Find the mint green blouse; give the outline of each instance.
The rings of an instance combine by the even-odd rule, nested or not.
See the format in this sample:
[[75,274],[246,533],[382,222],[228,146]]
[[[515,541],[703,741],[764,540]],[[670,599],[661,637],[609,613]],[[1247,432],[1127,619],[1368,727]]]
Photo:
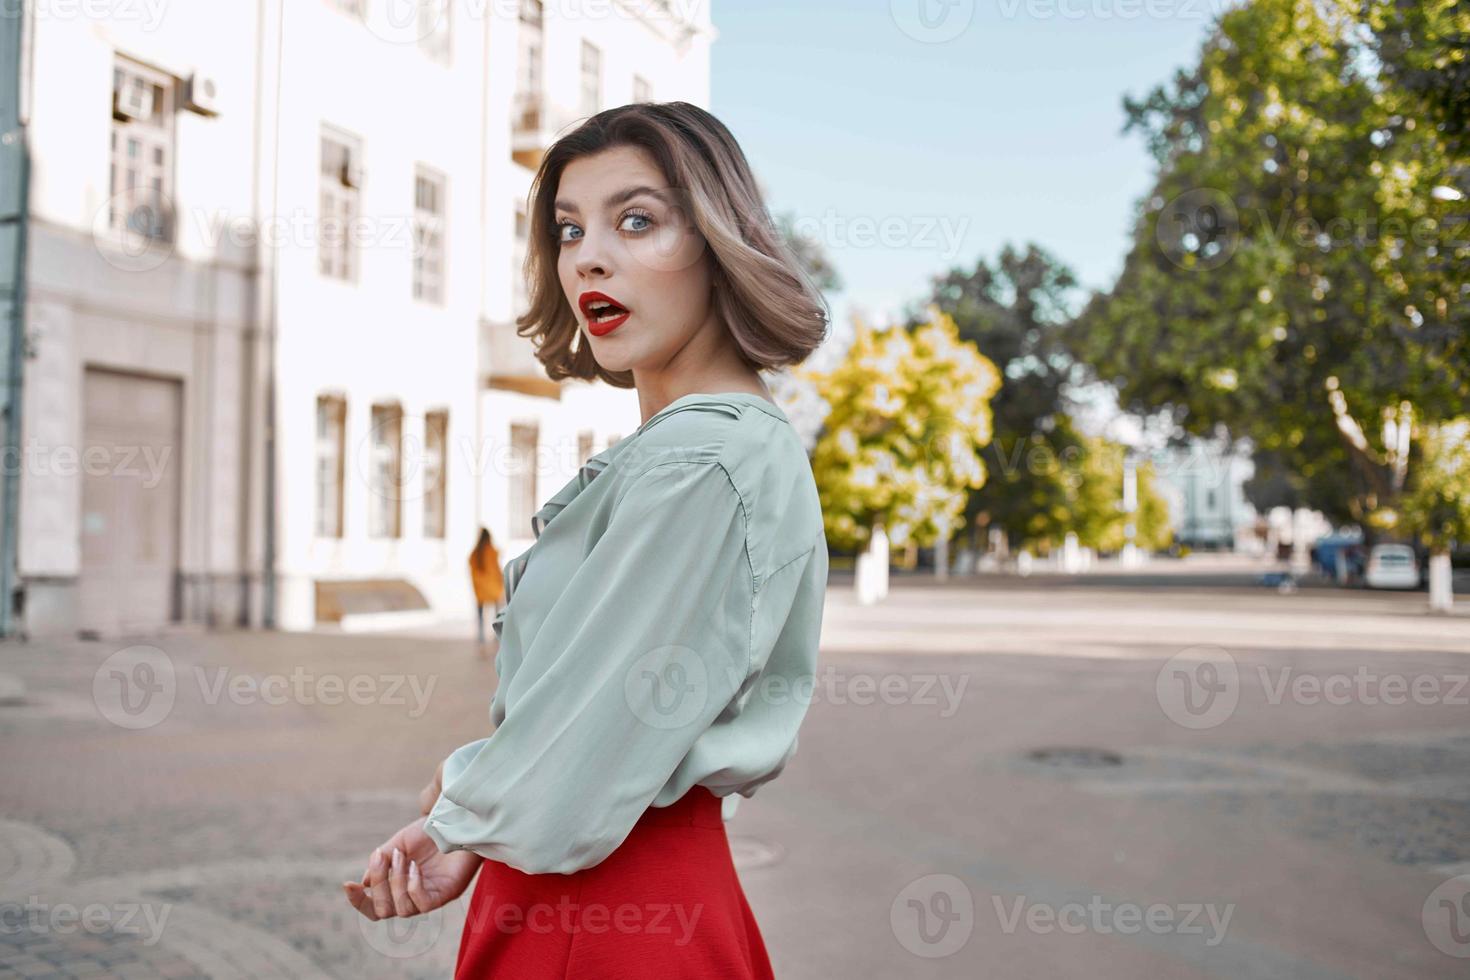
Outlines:
[[423,828],[442,852],[464,848],[527,873],[569,873],[596,865],[621,845],[646,807],[668,806],[699,784],[722,798],[725,819],[762,784],[777,776],[797,749],[797,733],[811,700],[829,562],[819,500],[805,448],[782,410],[756,393],[690,393],[671,402],[631,434],[595,456],[533,516],[534,544],[504,566],[509,601],[492,625],[501,641],[495,664],[499,682],[490,704],[493,734],[460,747],[445,760],[442,791]]

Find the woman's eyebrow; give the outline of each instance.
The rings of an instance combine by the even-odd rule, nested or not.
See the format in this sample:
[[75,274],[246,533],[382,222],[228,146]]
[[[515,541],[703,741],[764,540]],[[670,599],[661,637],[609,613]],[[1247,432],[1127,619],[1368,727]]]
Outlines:
[[[640,185],[613,192],[603,202],[604,209],[609,209],[634,197],[644,194],[650,195],[663,200],[666,193],[663,189]],[[580,212],[575,203],[563,200],[557,200],[554,204],[554,208],[575,214]]]

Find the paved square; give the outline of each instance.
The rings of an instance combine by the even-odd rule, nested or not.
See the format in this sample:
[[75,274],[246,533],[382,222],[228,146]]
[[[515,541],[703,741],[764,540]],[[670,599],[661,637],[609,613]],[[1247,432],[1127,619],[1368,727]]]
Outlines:
[[[896,579],[885,603],[860,608],[842,575],[834,575],[811,713],[788,771],[743,805],[730,827],[736,858],[780,977],[1422,978],[1467,976],[1470,953],[1470,618],[1421,615],[1422,596],[1314,589],[1283,595],[1228,580],[1163,577]],[[443,754],[484,733],[495,674],[465,625],[416,634],[354,636],[179,632],[119,642],[8,643],[0,647],[0,671],[23,680],[25,700],[0,706],[6,777],[0,784],[0,975],[24,977],[448,977],[468,900],[412,922],[369,924],[347,906],[337,883],[358,875],[371,848],[416,815],[416,795]]]

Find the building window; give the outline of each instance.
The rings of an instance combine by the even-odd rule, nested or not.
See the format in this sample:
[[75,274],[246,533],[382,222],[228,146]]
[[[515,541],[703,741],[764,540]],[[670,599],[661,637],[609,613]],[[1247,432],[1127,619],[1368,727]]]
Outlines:
[[413,279],[413,298],[443,306],[445,300],[445,241],[446,185],[444,176],[420,165],[415,174],[413,235],[414,258]]
[[321,137],[321,154],[319,236],[319,270],[322,275],[351,282],[356,282],[359,258],[353,230],[360,210],[361,174],[361,149],[359,140],[337,131],[324,130]]
[[607,444],[609,447],[617,443],[621,438],[620,434],[612,433],[608,435]]
[[172,240],[174,222],[171,202],[174,152],[175,85],[172,77],[118,57],[114,64],[113,80],[109,202],[109,224],[112,228],[160,240]]
[[370,485],[369,532],[372,537],[385,538],[397,538],[401,536],[401,512],[400,499],[402,410],[397,404],[378,404],[372,406],[372,426],[370,444]]
[[522,131],[539,129],[542,81],[543,7],[541,0],[522,0],[520,7],[520,25],[518,35],[518,57],[515,90],[515,128]]
[[317,398],[316,418],[317,469],[316,474],[316,535],[327,538],[341,538],[343,531],[343,503],[346,401],[341,396],[323,395]]
[[428,57],[446,66],[450,60],[451,26],[451,5],[448,0],[419,0],[417,14],[417,32],[420,47]]
[[447,511],[447,447],[448,413],[446,409],[427,413],[425,420],[424,453],[424,537],[441,539],[446,537]]
[[511,278],[512,286],[512,299],[517,316],[529,306],[528,290],[524,267],[528,241],[528,218],[525,202],[518,200],[515,207]]
[[509,507],[509,523],[513,537],[527,537],[533,534],[531,520],[537,509],[537,475],[536,458],[539,433],[536,423],[511,424]]
[[584,430],[578,433],[578,444],[577,448],[579,465],[585,464],[593,453],[593,445],[594,435],[591,430]]
[[602,102],[601,85],[601,59],[600,50],[594,45],[584,40],[581,47],[581,110],[584,115],[591,115],[599,111]]
[[651,86],[647,79],[637,75],[633,75],[633,103],[643,103],[652,101]]

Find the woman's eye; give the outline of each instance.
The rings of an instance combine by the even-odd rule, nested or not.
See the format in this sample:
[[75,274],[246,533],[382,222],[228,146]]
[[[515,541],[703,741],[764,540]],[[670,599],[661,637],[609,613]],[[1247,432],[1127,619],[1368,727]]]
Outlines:
[[625,230],[636,232],[640,232],[646,230],[652,223],[650,218],[646,215],[636,213],[632,213],[625,216],[623,220],[624,227],[629,221],[640,221],[645,223],[641,225],[632,227],[625,227]]
[[575,239],[567,234],[569,231],[573,231],[580,235],[581,231],[576,225],[568,221],[563,221],[558,223],[558,238],[560,242],[567,242]]

